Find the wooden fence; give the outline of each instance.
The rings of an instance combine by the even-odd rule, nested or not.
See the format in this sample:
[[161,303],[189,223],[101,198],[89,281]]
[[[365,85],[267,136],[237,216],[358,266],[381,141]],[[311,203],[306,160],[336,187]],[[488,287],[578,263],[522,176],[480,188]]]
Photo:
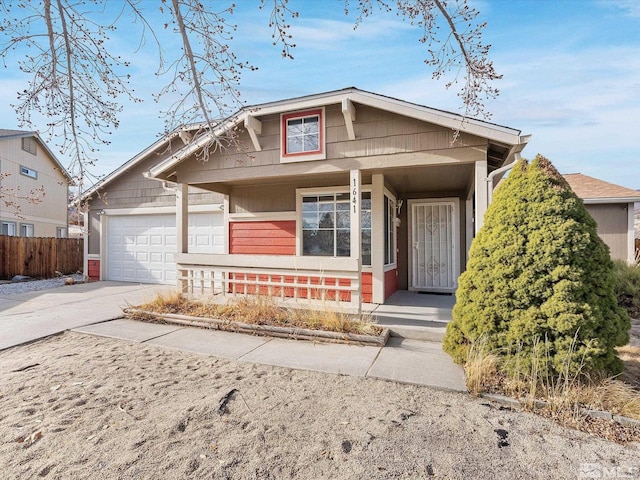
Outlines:
[[36,278],[54,278],[57,272],[64,274],[74,273],[83,270],[83,239],[67,238],[31,238],[4,236],[0,236],[0,279],[10,279],[16,275],[25,275]]

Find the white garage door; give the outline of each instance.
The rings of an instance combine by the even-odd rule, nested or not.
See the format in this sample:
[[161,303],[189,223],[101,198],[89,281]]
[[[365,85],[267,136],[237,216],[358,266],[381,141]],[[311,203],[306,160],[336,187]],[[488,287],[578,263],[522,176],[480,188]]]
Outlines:
[[[106,278],[109,280],[133,282],[176,285],[176,268],[174,256],[176,249],[176,228],[175,215],[169,214],[160,215],[139,215],[109,216],[107,223],[107,237]],[[221,212],[189,213],[189,253],[223,253],[223,216]]]

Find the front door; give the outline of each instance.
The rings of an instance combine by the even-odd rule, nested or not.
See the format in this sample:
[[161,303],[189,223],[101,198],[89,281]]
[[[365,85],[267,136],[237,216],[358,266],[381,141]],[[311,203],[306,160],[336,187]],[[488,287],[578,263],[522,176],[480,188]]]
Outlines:
[[458,233],[458,199],[439,199],[437,200],[419,200],[411,201],[410,208],[411,217],[410,221],[411,235],[411,281],[410,289],[415,290],[441,292],[451,292],[455,290],[459,273]]

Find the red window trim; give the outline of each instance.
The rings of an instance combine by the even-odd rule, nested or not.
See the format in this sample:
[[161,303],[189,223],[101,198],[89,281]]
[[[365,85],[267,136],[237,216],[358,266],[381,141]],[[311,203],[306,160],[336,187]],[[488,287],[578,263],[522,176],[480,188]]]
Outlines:
[[[281,132],[281,153],[283,158],[297,157],[301,156],[322,154],[324,151],[324,144],[323,109],[316,109],[292,113],[282,115]],[[287,122],[289,119],[310,117],[318,115],[319,123],[319,150],[291,153],[287,153]]]

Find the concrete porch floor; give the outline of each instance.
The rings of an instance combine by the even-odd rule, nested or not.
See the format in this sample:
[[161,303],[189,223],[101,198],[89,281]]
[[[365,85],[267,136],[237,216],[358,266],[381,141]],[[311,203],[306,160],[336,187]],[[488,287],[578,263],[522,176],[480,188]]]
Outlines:
[[455,295],[429,294],[403,290],[398,290],[381,305],[369,305],[363,306],[363,311],[370,311],[373,319],[377,323],[390,328],[392,335],[411,339],[441,342],[444,337],[446,326],[452,319],[452,311],[455,301]]

